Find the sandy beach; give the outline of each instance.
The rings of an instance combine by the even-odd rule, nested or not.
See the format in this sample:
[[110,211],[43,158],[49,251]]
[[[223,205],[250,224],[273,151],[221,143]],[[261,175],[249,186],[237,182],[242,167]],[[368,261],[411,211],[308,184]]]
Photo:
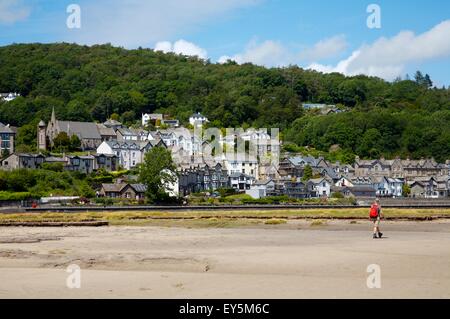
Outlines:
[[[287,224],[259,227],[217,228],[147,227],[116,226],[95,228],[88,227],[48,228],[0,227],[0,298],[450,298],[450,220],[430,222],[409,222],[403,221],[387,222],[382,225],[387,238],[376,240],[371,239],[370,225],[366,222],[330,221],[325,225],[313,226],[308,221],[291,221]],[[66,285],[66,266],[77,263],[81,269],[81,288],[69,289]],[[380,265],[381,272],[381,289],[369,289],[366,284],[367,267],[372,264]]]

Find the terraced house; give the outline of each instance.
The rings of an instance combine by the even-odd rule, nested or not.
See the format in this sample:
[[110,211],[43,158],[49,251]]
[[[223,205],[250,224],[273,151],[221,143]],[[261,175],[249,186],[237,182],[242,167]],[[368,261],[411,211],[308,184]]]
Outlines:
[[11,154],[14,152],[14,146],[15,134],[14,130],[9,126],[11,125],[4,125],[4,124],[0,122],[0,157],[1,159],[2,155]]
[[411,179],[417,177],[448,176],[448,166],[445,164],[438,163],[433,159],[409,160],[411,159],[403,160],[399,159],[389,160],[382,159],[370,160],[360,160],[357,156],[355,164],[355,175],[363,177],[363,176],[386,177]]

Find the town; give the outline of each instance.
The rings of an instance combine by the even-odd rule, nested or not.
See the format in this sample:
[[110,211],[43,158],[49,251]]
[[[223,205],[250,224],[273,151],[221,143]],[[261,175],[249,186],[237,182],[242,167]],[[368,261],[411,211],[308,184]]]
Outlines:
[[[142,164],[146,153],[153,148],[160,147],[170,150],[177,169],[177,180],[166,190],[171,196],[181,198],[196,193],[204,193],[216,197],[219,189],[232,189],[237,193],[244,193],[254,199],[283,196],[293,199],[342,198],[405,198],[440,199],[450,197],[450,160],[439,164],[433,159],[361,159],[357,156],[352,164],[328,161],[324,158],[283,152],[283,142],[263,129],[250,129],[229,135],[220,135],[219,146],[234,150],[239,139],[248,147],[237,152],[214,154],[212,142],[195,133],[193,129],[200,129],[208,124],[208,118],[200,113],[192,114],[186,127],[182,126],[178,120],[169,118],[162,114],[142,114],[141,128],[129,128],[113,118],[102,123],[87,122],[59,121],[54,109],[49,122],[40,121],[37,128],[37,148],[40,153],[19,153],[14,150],[16,128],[0,123],[1,154],[0,169],[7,171],[22,169],[40,169],[45,164],[59,163],[66,171],[75,171],[88,175],[100,170],[109,172],[134,170]],[[146,187],[128,174],[128,178],[118,177],[111,183],[101,183],[96,190],[96,196],[130,199],[145,199]],[[51,152],[65,139],[70,141],[75,139],[81,152],[64,152],[58,156]],[[257,151],[251,153],[249,149]]]

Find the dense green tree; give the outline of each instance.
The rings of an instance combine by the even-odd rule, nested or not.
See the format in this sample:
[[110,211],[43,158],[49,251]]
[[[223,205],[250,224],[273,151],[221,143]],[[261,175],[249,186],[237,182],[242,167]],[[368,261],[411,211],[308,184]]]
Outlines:
[[303,174],[302,180],[305,181],[306,181],[310,180],[313,176],[313,171],[311,166],[310,165],[306,165],[304,169]]
[[[193,57],[158,52],[148,49],[128,50],[107,45],[82,46],[74,44],[59,43],[55,44],[18,44],[0,47],[0,92],[19,92],[22,96],[8,103],[0,102],[0,122],[18,126],[28,125],[18,137],[19,149],[33,151],[36,143],[33,131],[38,120],[49,121],[52,108],[56,110],[59,119],[65,120],[102,122],[111,117],[124,120],[128,126],[138,124],[142,112],[161,112],[177,118],[185,125],[192,112],[203,112],[215,126],[222,127],[241,127],[245,124],[253,127],[280,128],[288,141],[304,146],[311,146],[326,153],[332,145],[339,145],[348,159],[353,154],[361,152],[363,157],[382,155],[387,157],[398,155],[414,157],[429,156],[441,159],[448,157],[448,148],[444,146],[448,139],[450,119],[445,112],[450,111],[450,90],[446,88],[432,88],[433,84],[428,74],[417,72],[413,80],[400,78],[391,83],[375,77],[359,76],[348,77],[338,73],[324,74],[294,66],[282,68],[266,68],[248,63],[240,65],[233,63],[215,64]],[[324,116],[317,112],[305,111],[300,105],[307,102],[339,105],[346,113]],[[379,130],[378,143],[371,145],[373,129]]]
[[176,166],[173,162],[170,150],[160,147],[153,147],[145,156],[144,163],[140,166],[139,173],[139,179],[147,188],[146,197],[151,202],[156,202],[165,200],[168,196],[166,190],[168,190],[169,185],[175,182],[177,178]]
[[61,132],[53,139],[54,149],[60,152],[66,152],[70,150],[71,146],[71,140],[69,136],[68,136],[66,132]]

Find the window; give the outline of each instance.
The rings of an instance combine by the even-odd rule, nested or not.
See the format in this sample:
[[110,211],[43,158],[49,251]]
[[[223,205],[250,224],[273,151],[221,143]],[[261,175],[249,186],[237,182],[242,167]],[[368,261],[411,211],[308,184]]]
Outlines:
[[4,149],[9,149],[10,147],[10,141],[8,140],[2,140],[1,143],[1,148]]

